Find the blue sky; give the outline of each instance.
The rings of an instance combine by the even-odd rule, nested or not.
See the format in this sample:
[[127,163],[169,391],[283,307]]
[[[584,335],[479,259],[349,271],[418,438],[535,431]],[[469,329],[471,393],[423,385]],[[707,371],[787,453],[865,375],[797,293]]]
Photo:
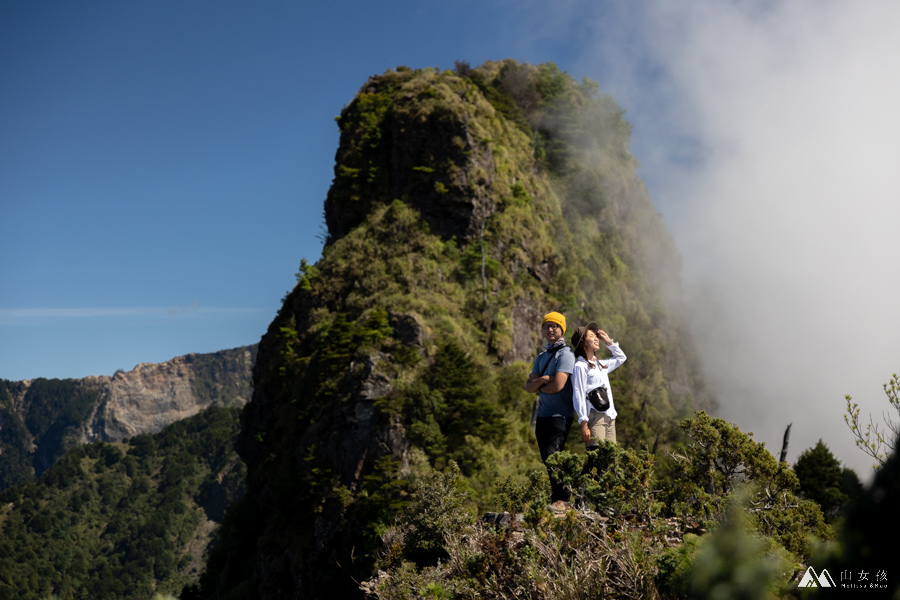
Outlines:
[[338,135],[334,119],[369,76],[397,66],[452,68],[455,59],[475,64],[509,57],[532,63],[553,62],[577,78],[590,77],[621,104],[634,128],[632,151],[643,166],[640,171],[684,258],[685,296],[711,387],[722,400],[722,414],[776,446],[787,422],[792,422],[797,451],[824,437],[846,461],[855,453],[841,419],[846,393],[879,415],[885,403],[880,385],[900,368],[898,298],[900,294],[900,179],[895,161],[900,152],[900,82],[900,9],[886,0],[802,2],[699,0],[690,3],[522,0],[337,2],[40,2],[8,0],[0,8],[0,379],[102,375],[191,352],[207,352],[258,342],[291,286],[301,258],[318,259],[323,241],[322,203],[330,184]]
[[0,378],[97,376],[190,352],[205,352],[257,342],[292,284],[301,258],[318,259],[323,231],[322,204],[331,180],[338,133],[333,119],[369,76],[400,65],[451,68],[457,58],[475,63],[512,56],[522,61],[571,63],[577,49],[561,34],[543,40],[526,33],[534,19],[516,17],[516,4],[463,2],[316,3],[306,2],[9,2],[0,7],[0,78],[5,92],[0,97],[0,279]]

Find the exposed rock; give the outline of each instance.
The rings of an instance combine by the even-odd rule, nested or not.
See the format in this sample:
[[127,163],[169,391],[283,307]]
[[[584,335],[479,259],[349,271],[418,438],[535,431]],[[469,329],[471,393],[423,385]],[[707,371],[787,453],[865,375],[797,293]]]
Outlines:
[[409,314],[405,314],[390,312],[388,315],[390,324],[394,331],[394,336],[405,345],[414,347],[420,350],[424,348],[424,342],[425,334],[424,329],[415,316]]
[[498,512],[489,512],[482,515],[481,521],[488,525],[499,529],[514,530],[519,529],[524,521],[523,515],[506,512],[496,513]]
[[[446,237],[466,238],[475,234],[491,210],[488,191],[493,182],[495,169],[492,152],[489,146],[475,141],[468,126],[468,120],[458,113],[435,110],[424,115],[415,108],[422,105],[416,98],[412,107],[403,98],[396,105],[391,131],[395,141],[392,145],[392,197],[401,197],[406,194],[414,199],[414,205],[432,225],[434,231]],[[415,178],[416,168],[425,161],[429,166],[449,163],[455,166],[452,177]],[[436,144],[435,140],[457,140],[457,143]]]
[[322,459],[339,473],[342,482],[352,489],[356,487],[365,466],[371,467],[377,459],[385,455],[404,456],[409,444],[404,432],[383,412],[376,410],[373,400],[386,396],[391,390],[391,380],[379,370],[379,366],[386,358],[381,352],[375,352],[360,363],[352,362],[344,378],[348,388],[354,391],[348,401],[331,403],[331,418],[319,420],[308,428],[300,442],[301,448],[318,443]]
[[208,354],[190,354],[157,364],[139,364],[130,372],[119,371],[112,376],[93,376],[75,380],[57,380],[37,379],[18,382],[0,381],[0,426],[5,431],[0,440],[0,490],[22,482],[45,471],[68,449],[80,444],[100,441],[115,442],[140,434],[158,432],[171,423],[193,415],[210,406],[236,406],[245,404],[250,400],[252,385],[252,368],[256,355],[256,346],[247,346]]
[[[361,222],[375,204],[387,198],[407,199],[418,210],[436,232],[446,238],[470,238],[478,232],[487,218],[496,208],[490,192],[496,173],[492,148],[487,142],[477,140],[470,126],[470,107],[445,87],[433,86],[427,78],[416,78],[406,81],[398,92],[394,76],[371,77],[339,121],[342,131],[340,148],[337,153],[335,179],[325,204],[325,217],[330,242],[344,236]],[[370,136],[371,121],[356,122],[360,104],[366,106],[375,98],[393,102],[389,109],[379,113],[379,135]],[[440,95],[439,100],[431,101],[435,94]],[[362,178],[371,185],[361,185]]]
[[210,405],[242,405],[249,401],[251,393],[250,377],[253,361],[253,351],[248,347],[205,355],[190,354],[157,364],[139,364],[132,371],[125,373],[120,372],[111,377],[88,378],[101,382],[105,390],[94,412],[82,431],[81,442],[116,441],[141,433],[156,433],[175,421],[192,416]]
[[377,369],[379,364],[386,359],[384,354],[377,352],[368,356],[361,363],[355,362],[351,363],[347,373],[348,383],[352,385],[356,382],[356,391],[355,396],[360,400],[373,400],[387,395],[391,390],[391,380]]
[[540,345],[539,332],[536,324],[540,323],[542,316],[541,310],[536,301],[529,296],[521,296],[512,307],[512,344],[510,353],[504,358],[506,363],[517,361],[531,361]]

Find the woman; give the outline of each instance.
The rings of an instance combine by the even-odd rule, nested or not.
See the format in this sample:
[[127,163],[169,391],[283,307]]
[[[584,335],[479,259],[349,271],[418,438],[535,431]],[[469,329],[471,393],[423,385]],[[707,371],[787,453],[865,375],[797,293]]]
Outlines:
[[[577,328],[572,337],[573,352],[577,359],[572,373],[573,403],[580,425],[582,438],[587,450],[597,449],[600,439],[616,442],[615,421],[617,414],[613,401],[613,397],[608,374],[626,361],[626,356],[615,342],[596,323],[592,322],[585,326]],[[612,354],[611,358],[601,361],[597,355],[602,340]]]

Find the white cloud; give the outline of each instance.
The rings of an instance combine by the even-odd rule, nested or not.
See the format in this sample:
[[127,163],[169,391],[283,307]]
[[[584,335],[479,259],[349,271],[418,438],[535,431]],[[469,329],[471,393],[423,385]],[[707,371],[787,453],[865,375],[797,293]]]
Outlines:
[[900,235],[900,170],[895,166],[900,148],[900,4],[884,1],[840,2],[729,2],[706,0],[678,4],[660,0],[594,15],[600,36],[579,67],[600,74],[601,84],[625,106],[636,129],[634,148],[654,198],[682,250],[698,339],[708,378],[721,401],[721,413],[777,452],[785,425],[793,423],[790,461],[822,437],[840,459],[866,477],[871,461],[855,448],[843,419],[844,395],[849,393],[877,418],[888,407],[880,386],[900,369],[900,345],[893,338],[900,333]]
[[687,275],[696,285],[696,324],[709,377],[722,398],[722,415],[737,421],[771,444],[778,444],[783,427],[794,422],[792,457],[821,437],[844,460],[865,474],[868,459],[855,449],[842,418],[845,394],[851,393],[878,416],[886,406],[880,387],[900,366],[900,348],[893,338],[900,330],[900,266],[900,239],[895,232],[900,222],[900,173],[894,164],[900,153],[900,114],[897,110],[900,6],[884,2],[840,3],[781,3],[759,12],[740,9],[746,5],[700,2],[692,10],[667,21],[683,28],[667,32],[666,68],[689,105],[704,146],[711,149],[703,168],[685,174],[671,224],[685,255]]

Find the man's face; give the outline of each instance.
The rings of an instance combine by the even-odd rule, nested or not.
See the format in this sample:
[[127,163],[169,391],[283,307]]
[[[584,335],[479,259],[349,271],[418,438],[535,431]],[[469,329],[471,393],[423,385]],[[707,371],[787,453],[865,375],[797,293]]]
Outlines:
[[562,337],[563,333],[561,326],[555,323],[546,322],[542,326],[542,333],[549,343],[554,343]]

